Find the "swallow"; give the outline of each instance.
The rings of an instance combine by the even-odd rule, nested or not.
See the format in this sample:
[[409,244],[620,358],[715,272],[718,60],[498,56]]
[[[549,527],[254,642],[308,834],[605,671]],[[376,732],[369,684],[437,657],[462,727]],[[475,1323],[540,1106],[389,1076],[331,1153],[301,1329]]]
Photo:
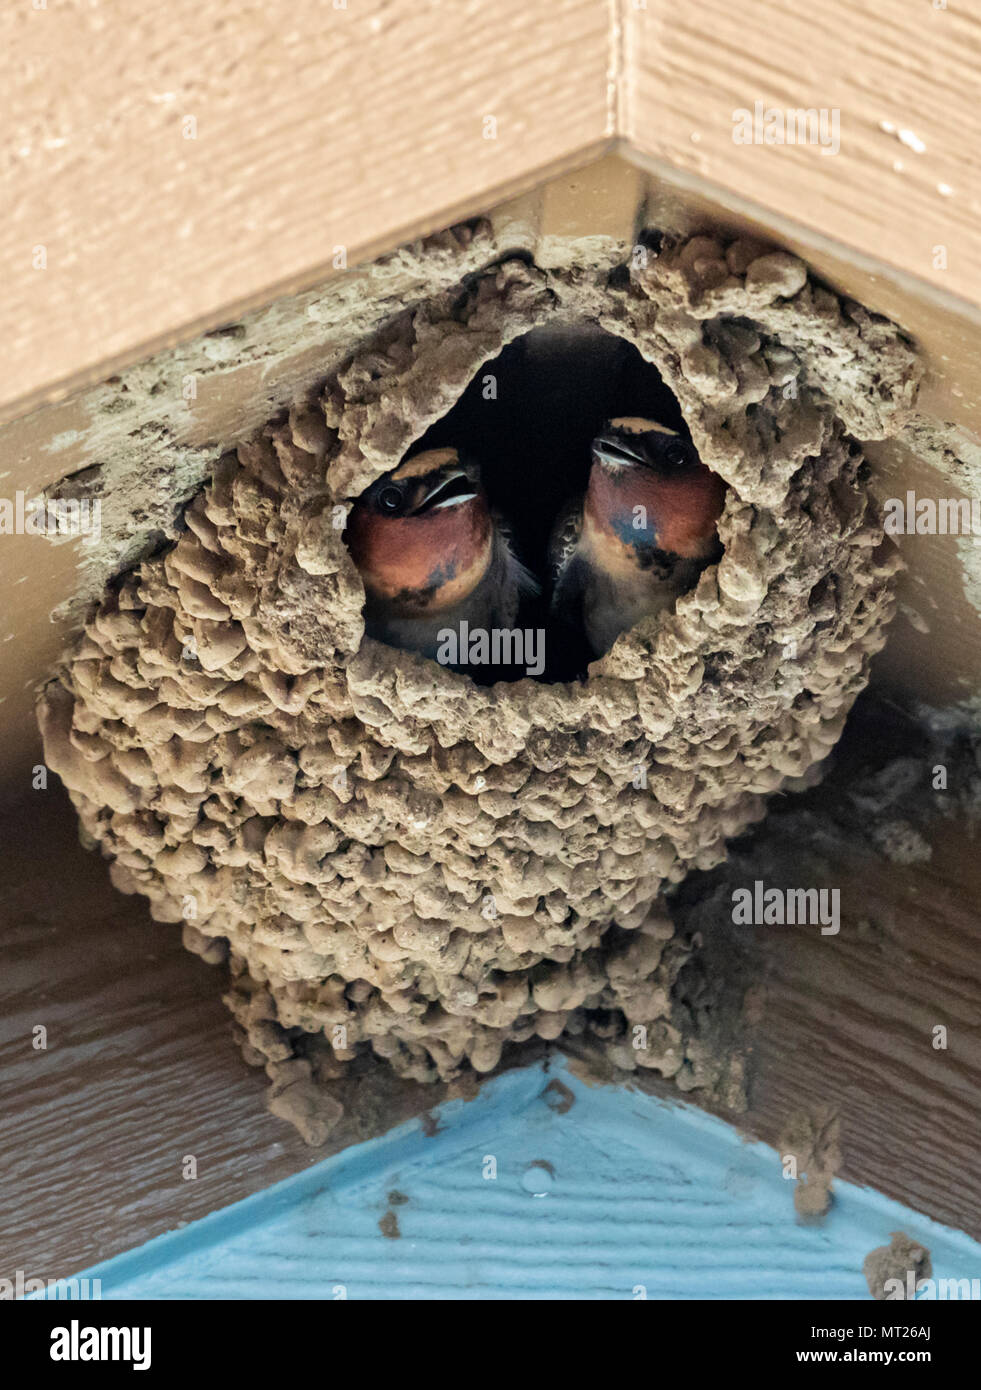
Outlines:
[[593,659],[606,653],[619,635],[647,616],[672,608],[677,598],[695,585],[701,572],[722,554],[716,527],[725,499],[725,483],[702,463],[693,445],[684,436],[652,420],[638,417],[624,417],[610,420],[591,444],[591,467],[585,496],[574,500],[559,514],[550,543],[553,618],[569,632],[581,627]]
[[367,635],[382,642],[436,659],[440,632],[467,623],[471,629],[512,628],[523,600],[539,592],[538,583],[516,556],[505,520],[490,509],[476,463],[446,446],[414,454],[370,486],[354,504],[348,521],[347,543],[366,590],[365,619]]

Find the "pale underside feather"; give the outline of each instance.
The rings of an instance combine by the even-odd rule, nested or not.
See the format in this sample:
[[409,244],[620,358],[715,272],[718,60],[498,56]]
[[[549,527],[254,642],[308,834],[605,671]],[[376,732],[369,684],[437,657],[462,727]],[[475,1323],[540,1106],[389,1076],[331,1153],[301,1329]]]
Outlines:
[[550,579],[553,607],[559,600],[560,591],[564,588],[570,566],[580,542],[582,519],[582,498],[571,498],[559,512],[554,524],[549,549]]

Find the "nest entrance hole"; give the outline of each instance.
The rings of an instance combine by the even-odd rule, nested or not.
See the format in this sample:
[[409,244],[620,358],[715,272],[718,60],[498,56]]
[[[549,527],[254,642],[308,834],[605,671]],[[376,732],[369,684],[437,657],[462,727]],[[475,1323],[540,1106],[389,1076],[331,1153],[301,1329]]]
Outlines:
[[569,498],[584,493],[590,467],[590,444],[609,418],[624,415],[648,416],[687,434],[680,406],[654,366],[632,344],[589,323],[537,327],[514,340],[480,368],[457,403],[418,440],[412,451],[450,445],[477,458],[491,505],[509,517],[522,558],[540,577],[547,574],[547,544],[555,517]]

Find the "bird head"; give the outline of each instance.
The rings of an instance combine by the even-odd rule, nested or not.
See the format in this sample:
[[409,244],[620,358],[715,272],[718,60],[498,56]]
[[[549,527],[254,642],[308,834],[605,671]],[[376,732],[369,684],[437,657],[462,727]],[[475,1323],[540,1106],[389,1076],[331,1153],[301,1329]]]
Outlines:
[[709,560],[718,550],[717,522],[723,508],[726,488],[722,479],[703,464],[691,442],[675,431],[643,417],[623,417],[610,420],[591,445],[592,465],[583,520],[599,543],[624,565],[648,567],[655,552],[695,560]]
[[392,612],[407,616],[435,612],[449,607],[467,597],[483,576],[490,561],[493,538],[492,522],[475,463],[462,459],[455,448],[440,448],[417,453],[374,482],[355,502],[348,521],[347,542],[369,598],[389,606]]

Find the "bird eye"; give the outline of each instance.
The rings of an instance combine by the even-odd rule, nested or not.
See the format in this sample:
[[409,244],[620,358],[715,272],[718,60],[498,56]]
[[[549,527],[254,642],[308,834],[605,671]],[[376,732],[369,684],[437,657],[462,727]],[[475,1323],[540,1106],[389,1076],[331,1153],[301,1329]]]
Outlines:
[[377,496],[377,505],[381,511],[390,514],[395,514],[403,508],[403,494],[400,488],[390,484],[381,489]]
[[665,453],[666,462],[673,467],[680,467],[688,462],[688,455],[687,451],[683,445],[679,443],[674,443],[669,446]]

